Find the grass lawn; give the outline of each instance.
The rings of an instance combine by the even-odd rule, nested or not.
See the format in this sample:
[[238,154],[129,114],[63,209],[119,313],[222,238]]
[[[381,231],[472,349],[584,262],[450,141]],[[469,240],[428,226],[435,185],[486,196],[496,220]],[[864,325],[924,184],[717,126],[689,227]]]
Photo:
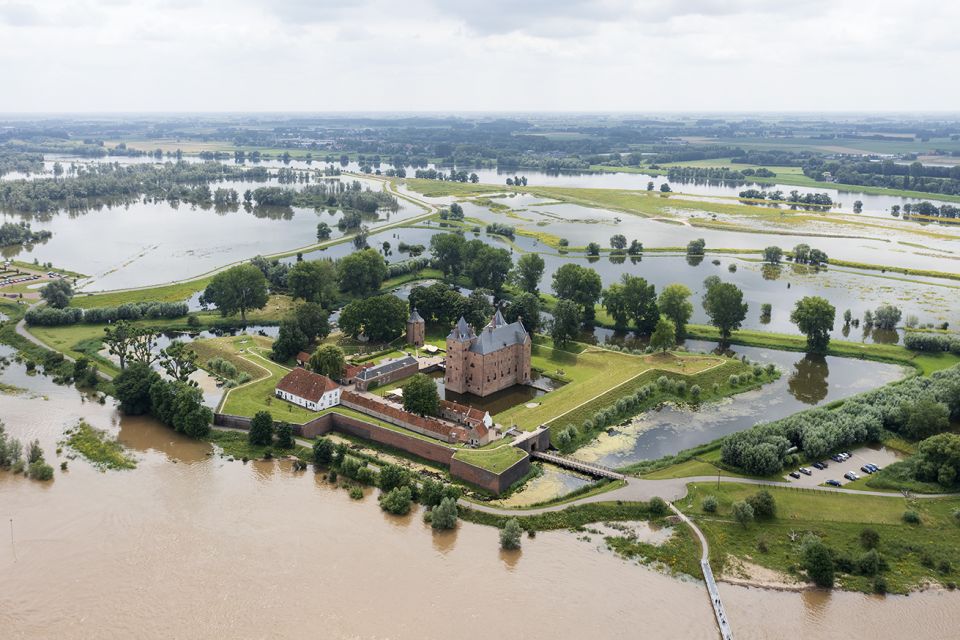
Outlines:
[[[730,555],[790,575],[801,576],[799,546],[801,540],[809,532],[821,537],[837,556],[855,559],[865,551],[859,541],[860,532],[869,526],[880,534],[879,552],[890,566],[882,574],[891,592],[906,592],[927,580],[955,581],[960,560],[960,530],[951,512],[960,506],[958,499],[910,500],[900,497],[863,496],[771,487],[765,487],[774,497],[777,509],[776,517],[767,521],[757,521],[744,528],[731,518],[731,504],[757,492],[761,487],[733,484],[693,483],[687,498],[677,502],[678,506],[695,518],[711,544],[711,563],[715,571],[736,573]],[[840,574],[837,581],[845,588],[868,591],[873,590],[873,578],[860,575]],[[704,513],[701,507],[702,501],[706,495],[716,496],[719,505],[716,514]],[[903,513],[909,508],[920,513],[921,525],[910,525],[903,522]],[[950,565],[944,573],[934,568],[946,560]]]
[[473,465],[486,469],[495,473],[499,473],[507,469],[522,459],[527,454],[519,448],[506,445],[502,445],[495,448],[487,449],[461,449],[454,454],[454,458]]

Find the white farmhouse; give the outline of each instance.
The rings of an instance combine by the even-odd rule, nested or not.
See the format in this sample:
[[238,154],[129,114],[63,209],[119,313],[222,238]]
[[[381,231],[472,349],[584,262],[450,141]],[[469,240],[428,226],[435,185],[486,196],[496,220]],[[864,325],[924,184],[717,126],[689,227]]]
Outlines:
[[303,368],[297,367],[290,371],[277,385],[275,389],[275,395],[279,398],[313,411],[320,411],[338,405],[340,401],[341,388],[338,384],[325,376],[311,372]]

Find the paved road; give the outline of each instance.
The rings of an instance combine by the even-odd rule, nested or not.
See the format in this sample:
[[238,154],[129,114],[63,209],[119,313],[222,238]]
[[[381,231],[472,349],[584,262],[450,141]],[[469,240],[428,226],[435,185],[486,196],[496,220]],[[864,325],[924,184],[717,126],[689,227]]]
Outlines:
[[[717,476],[694,476],[674,479],[653,480],[630,477],[626,479],[626,485],[616,489],[580,498],[561,504],[532,508],[505,508],[466,501],[462,501],[462,505],[481,512],[499,515],[525,516],[557,511],[579,504],[616,501],[631,502],[647,501],[656,495],[669,502],[675,502],[687,496],[687,483],[704,483],[717,482]],[[721,476],[720,482],[789,488],[806,491],[813,491],[894,498],[903,498],[903,493],[880,492],[828,487],[805,487],[801,489],[788,482]],[[911,494],[911,498],[932,499],[948,497],[960,497],[960,492],[950,494]]]

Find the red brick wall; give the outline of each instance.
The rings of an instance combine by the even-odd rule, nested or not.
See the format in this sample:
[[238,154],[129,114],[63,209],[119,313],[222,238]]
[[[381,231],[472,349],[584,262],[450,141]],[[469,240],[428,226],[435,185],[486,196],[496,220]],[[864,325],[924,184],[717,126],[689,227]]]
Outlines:
[[530,459],[528,455],[523,458],[500,474],[495,473],[454,458],[450,462],[450,472],[452,476],[495,494],[500,494],[527,474],[530,469]]

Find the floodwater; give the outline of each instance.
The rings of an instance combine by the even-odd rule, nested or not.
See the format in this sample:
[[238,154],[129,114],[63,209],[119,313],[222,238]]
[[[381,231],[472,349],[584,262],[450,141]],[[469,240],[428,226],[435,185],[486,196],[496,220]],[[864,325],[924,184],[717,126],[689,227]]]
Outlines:
[[[80,283],[83,289],[94,291],[162,284],[196,276],[244,259],[288,251],[316,243],[316,226],[322,220],[332,228],[331,239],[345,235],[336,228],[342,214],[297,207],[284,208],[278,207],[220,209],[190,205],[139,201],[126,205],[106,206],[83,212],[62,212],[38,216],[0,212],[0,222],[28,220],[35,230],[50,230],[54,235],[46,242],[28,247],[5,247],[1,255],[28,261],[35,259],[91,276]],[[397,212],[382,211],[364,222],[371,227],[404,220],[425,213],[420,207],[401,199]],[[269,183],[237,183],[227,181],[212,186],[222,188],[236,188],[239,192]],[[383,188],[380,182],[361,180],[364,185],[376,190]],[[353,251],[352,243],[343,245],[345,251]],[[298,189],[302,184],[284,185]]]
[[[0,412],[9,434],[22,440],[38,438],[51,461],[61,432],[82,418],[115,434],[139,459],[136,471],[99,473],[78,457],[46,484],[0,472],[0,519],[5,520],[0,551],[0,624],[4,638],[175,637],[293,637],[318,628],[324,638],[484,638],[508,635],[522,638],[629,637],[640,627],[664,639],[714,639],[717,634],[704,587],[697,581],[676,579],[616,558],[597,541],[583,542],[570,532],[542,533],[524,542],[520,553],[500,553],[495,529],[461,523],[457,531],[438,535],[423,523],[418,512],[402,519],[381,513],[370,492],[358,502],[310,472],[294,472],[285,462],[232,463],[212,454],[210,446],[183,437],[147,418],[121,418],[112,406],[89,401],[73,388],[57,386],[42,376],[28,376],[16,362],[0,374],[0,379],[46,397],[0,395]],[[878,637],[948,638],[960,623],[960,596],[939,592],[884,598],[843,593],[787,593],[721,584],[722,596],[738,637],[847,639],[853,634]],[[510,606],[497,606],[489,593],[507,598]]]
[[[760,388],[698,407],[667,405],[641,414],[624,425],[614,427],[604,432],[588,445],[577,450],[575,457],[613,467],[619,467],[642,461],[655,459],[706,443],[728,434],[746,429],[759,422],[779,419],[805,409],[838,400],[882,386],[905,376],[908,370],[900,365],[830,356],[820,357],[800,353],[734,345],[731,349],[738,355],[746,355],[750,361],[765,365],[773,362],[783,373],[779,379]],[[689,350],[704,351],[715,349],[717,343],[689,340],[685,344]]]

